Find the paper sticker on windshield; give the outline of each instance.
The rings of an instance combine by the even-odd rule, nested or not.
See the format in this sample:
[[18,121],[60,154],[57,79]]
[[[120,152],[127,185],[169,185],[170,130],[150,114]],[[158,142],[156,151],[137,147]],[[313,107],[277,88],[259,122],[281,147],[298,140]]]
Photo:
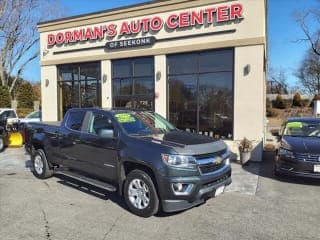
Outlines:
[[115,116],[117,119],[119,123],[131,123],[136,121],[136,119],[131,115],[127,113],[119,113],[121,114],[116,114]]
[[288,123],[287,124],[287,128],[302,128],[303,127],[303,123],[301,122],[290,122]]

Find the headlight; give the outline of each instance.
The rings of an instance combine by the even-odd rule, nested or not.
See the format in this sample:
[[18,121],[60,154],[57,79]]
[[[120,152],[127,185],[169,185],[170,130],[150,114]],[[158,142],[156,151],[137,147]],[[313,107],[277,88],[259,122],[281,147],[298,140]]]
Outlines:
[[290,158],[294,158],[294,155],[292,151],[282,148],[280,148],[279,151],[279,155],[286,156],[284,157]]
[[167,165],[176,167],[187,168],[193,168],[197,163],[195,158],[191,156],[175,155],[166,154],[162,154],[162,159]]

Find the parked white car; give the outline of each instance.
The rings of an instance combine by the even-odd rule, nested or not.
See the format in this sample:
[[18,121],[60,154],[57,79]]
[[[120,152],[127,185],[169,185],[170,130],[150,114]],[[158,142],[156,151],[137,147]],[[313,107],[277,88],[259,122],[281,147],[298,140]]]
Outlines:
[[41,121],[41,111],[37,111],[33,112],[29,114],[24,118],[20,118],[20,123],[24,123],[39,122]]
[[11,124],[18,123],[19,121],[18,115],[17,114],[15,110],[14,109],[6,108],[0,108],[0,122],[3,123],[6,119],[7,123]]

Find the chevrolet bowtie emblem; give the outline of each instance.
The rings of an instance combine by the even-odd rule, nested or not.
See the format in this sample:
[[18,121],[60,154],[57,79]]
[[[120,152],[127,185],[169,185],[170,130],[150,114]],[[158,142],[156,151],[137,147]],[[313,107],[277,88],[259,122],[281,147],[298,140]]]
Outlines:
[[222,163],[222,158],[220,157],[216,157],[213,162],[217,165]]

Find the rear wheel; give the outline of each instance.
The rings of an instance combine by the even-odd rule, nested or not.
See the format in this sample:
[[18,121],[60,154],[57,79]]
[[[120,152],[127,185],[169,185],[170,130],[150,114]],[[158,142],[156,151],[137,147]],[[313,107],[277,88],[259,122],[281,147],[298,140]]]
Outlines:
[[124,195],[126,203],[130,210],[136,215],[144,217],[148,217],[152,216],[158,212],[159,208],[159,198],[154,184],[150,176],[146,172],[139,170],[132,170],[127,177],[124,188]]
[[43,150],[41,149],[39,149],[33,152],[32,161],[33,169],[33,173],[37,178],[44,179],[51,177],[53,174],[53,170],[49,167],[47,159],[45,154]]

